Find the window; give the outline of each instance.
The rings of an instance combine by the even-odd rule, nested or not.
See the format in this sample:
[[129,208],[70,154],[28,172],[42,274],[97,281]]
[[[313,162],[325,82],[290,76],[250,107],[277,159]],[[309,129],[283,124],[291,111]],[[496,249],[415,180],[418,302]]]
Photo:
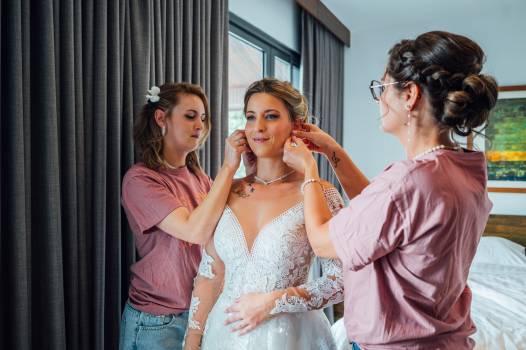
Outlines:
[[[243,129],[245,125],[245,118],[243,113],[244,99],[245,92],[251,83],[264,77],[273,77],[291,82],[293,86],[299,89],[300,77],[300,58],[298,53],[289,49],[271,37],[230,12],[229,49],[229,72],[228,76],[229,96],[228,130],[230,134],[237,129]],[[242,165],[235,176],[242,177],[246,175]]]

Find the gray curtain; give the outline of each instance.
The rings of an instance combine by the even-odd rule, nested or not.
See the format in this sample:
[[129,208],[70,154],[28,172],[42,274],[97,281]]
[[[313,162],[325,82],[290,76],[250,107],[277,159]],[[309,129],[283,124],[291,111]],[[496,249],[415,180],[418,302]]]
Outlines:
[[[303,92],[308,100],[311,113],[314,117],[313,122],[332,136],[341,144],[343,140],[343,110],[344,76],[344,44],[340,41],[313,17],[305,11],[301,9],[301,57],[303,73]],[[341,192],[341,188],[329,162],[323,157],[318,156],[317,158],[321,178],[333,183]],[[311,277],[315,277],[321,274],[320,262],[316,260],[311,270]],[[330,321],[334,322],[333,308],[329,307],[325,311]]]
[[[341,144],[343,140],[343,109],[344,87],[344,44],[331,33],[311,15],[302,10],[301,15],[301,57],[303,73],[303,92],[308,100],[311,113],[314,117],[314,123],[327,132]],[[338,181],[327,159],[319,157],[320,176],[331,182],[339,188]]]
[[210,140],[201,152],[205,169],[213,176],[221,164],[222,144],[227,128],[227,61],[228,0],[137,0],[103,1],[55,0],[51,1],[3,0],[0,5],[1,45],[0,192],[0,272],[1,276],[0,301],[0,349],[117,349],[121,307],[127,296],[129,266],[135,259],[133,241],[120,204],[121,178],[134,161],[132,133],[134,114],[145,101],[144,95],[149,86],[167,81],[188,81],[202,85],[210,98],[213,124]]

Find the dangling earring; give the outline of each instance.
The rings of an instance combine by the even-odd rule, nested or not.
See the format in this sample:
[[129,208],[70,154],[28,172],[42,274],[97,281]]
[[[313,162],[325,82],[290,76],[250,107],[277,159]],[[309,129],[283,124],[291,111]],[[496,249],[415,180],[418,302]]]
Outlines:
[[410,136],[411,118],[411,107],[410,105],[406,105],[406,108],[408,112],[407,117],[407,123],[405,124],[407,127],[407,141],[408,145],[410,144],[411,140]]
[[162,126],[161,131],[162,136],[165,136],[166,132],[166,127],[164,126]]

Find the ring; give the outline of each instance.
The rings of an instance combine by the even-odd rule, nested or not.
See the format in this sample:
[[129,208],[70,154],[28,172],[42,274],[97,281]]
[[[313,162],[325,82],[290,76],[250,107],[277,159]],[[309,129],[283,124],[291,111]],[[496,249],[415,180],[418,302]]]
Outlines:
[[290,143],[291,147],[296,147],[299,145],[295,142],[292,142]]

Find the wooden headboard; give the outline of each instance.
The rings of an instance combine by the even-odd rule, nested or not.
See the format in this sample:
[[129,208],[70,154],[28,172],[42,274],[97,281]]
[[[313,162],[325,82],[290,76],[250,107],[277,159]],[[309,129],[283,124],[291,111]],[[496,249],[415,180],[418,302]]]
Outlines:
[[520,244],[526,247],[526,216],[506,215],[490,215],[483,236],[496,236],[503,237]]

